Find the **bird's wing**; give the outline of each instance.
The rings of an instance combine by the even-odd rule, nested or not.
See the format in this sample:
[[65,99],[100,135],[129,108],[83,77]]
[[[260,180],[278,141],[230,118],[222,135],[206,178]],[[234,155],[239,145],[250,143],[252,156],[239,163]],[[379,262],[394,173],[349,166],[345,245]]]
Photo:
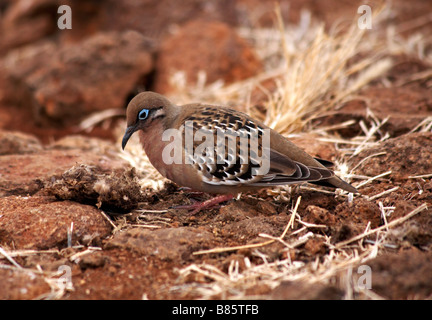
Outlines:
[[266,186],[290,184],[304,182],[318,181],[323,179],[327,179],[333,176],[335,174],[330,170],[323,167],[317,167],[307,166],[299,162],[294,161],[287,156],[280,153],[274,150],[270,150],[270,168],[267,174],[263,175],[259,181],[250,182],[250,185],[255,186]]
[[[310,181],[316,181],[333,177],[333,172],[325,167],[330,162],[323,162],[324,167],[316,166],[308,166],[300,162],[293,160],[288,156],[268,147],[264,143],[265,128],[242,113],[215,107],[206,106],[200,113],[190,115],[183,120],[186,126],[187,120],[191,123],[194,140],[192,148],[194,152],[189,154],[189,158],[205,183],[213,185],[237,185],[264,186],[280,185]],[[219,133],[223,136],[237,135],[237,142],[232,146],[222,138],[222,148],[218,149],[220,141],[215,138]],[[241,138],[246,138],[248,155],[241,155],[238,151],[241,146]],[[210,141],[210,146],[214,147],[213,152],[207,153],[202,146],[204,146],[203,141]],[[198,133],[209,138],[195,140]],[[252,146],[252,135],[256,141],[256,151]]]
[[332,168],[334,167],[334,163],[330,161],[318,158],[315,157],[314,159],[320,163],[322,165],[327,168]]
[[[260,170],[264,165],[251,159],[250,163],[241,164],[238,162],[234,164],[227,163],[219,167],[221,165],[207,166],[209,170],[203,171],[203,178],[204,182],[214,185],[247,185],[259,187],[292,184],[302,182],[306,182],[317,181],[330,178],[334,175],[332,171],[323,167],[315,167],[307,166],[299,162],[293,161],[288,157],[279,153],[274,150],[270,150],[270,163],[268,171],[264,174],[260,174]],[[260,161],[266,161],[265,159]]]

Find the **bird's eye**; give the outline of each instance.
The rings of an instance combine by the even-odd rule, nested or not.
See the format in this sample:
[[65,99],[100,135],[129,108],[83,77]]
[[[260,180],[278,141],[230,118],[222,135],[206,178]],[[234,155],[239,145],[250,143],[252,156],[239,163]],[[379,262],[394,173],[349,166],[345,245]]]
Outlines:
[[139,112],[138,119],[140,120],[144,120],[148,117],[149,111],[148,109],[143,109]]

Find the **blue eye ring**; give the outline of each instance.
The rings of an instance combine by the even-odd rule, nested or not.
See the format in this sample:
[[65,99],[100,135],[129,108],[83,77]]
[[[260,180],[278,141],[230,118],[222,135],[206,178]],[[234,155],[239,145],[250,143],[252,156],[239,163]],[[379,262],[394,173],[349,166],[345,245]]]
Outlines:
[[149,114],[149,109],[143,109],[139,112],[138,117],[139,120],[143,120],[147,119],[147,118]]

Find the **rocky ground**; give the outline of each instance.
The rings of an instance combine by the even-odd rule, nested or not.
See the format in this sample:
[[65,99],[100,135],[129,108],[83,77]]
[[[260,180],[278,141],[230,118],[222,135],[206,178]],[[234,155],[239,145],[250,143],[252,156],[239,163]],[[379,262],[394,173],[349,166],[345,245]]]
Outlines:
[[[120,1],[68,1],[73,11],[73,30],[59,30],[56,23],[59,0],[0,0],[0,205],[0,299],[216,299],[239,298],[280,299],[424,299],[432,296],[432,183],[432,38],[432,4],[426,1],[393,1],[385,24],[395,27],[406,48],[391,55],[392,65],[385,73],[350,96],[348,100],[312,121],[310,130],[304,130],[292,140],[313,155],[330,160],[343,159],[352,172],[351,181],[362,194],[351,199],[343,193],[305,187],[248,194],[223,206],[194,215],[170,207],[189,203],[194,196],[170,182],[163,180],[135,156],[120,151],[120,141],[124,128],[124,107],[138,91],[151,90],[175,96],[177,87],[170,80],[173,71],[183,70],[190,83],[200,82],[199,70],[206,70],[207,84],[223,79],[226,85],[249,79],[265,71],[266,65],[257,53],[256,45],[241,36],[240,28],[259,29],[274,27],[274,2],[249,0],[223,1]],[[358,3],[350,1],[281,1],[280,8],[286,23],[299,23],[304,9],[329,28],[335,21],[357,16]],[[371,289],[360,288],[361,265],[371,269]],[[252,94],[252,104],[258,109],[262,108],[263,94]],[[355,143],[363,147],[347,156],[344,150]],[[317,133],[319,128],[326,128],[327,140]]]

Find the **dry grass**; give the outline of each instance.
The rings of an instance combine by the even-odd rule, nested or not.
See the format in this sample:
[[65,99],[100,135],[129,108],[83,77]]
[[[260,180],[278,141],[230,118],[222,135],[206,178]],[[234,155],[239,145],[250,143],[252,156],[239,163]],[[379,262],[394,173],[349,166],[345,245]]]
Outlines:
[[[127,148],[123,151],[119,151],[119,156],[130,163],[133,167],[137,169],[141,176],[140,183],[143,188],[149,188],[157,191],[161,190],[164,186],[166,179],[153,167],[148,158],[143,151],[143,149],[137,134],[135,134],[129,140]],[[118,134],[119,138],[117,145],[120,146],[121,144],[120,140],[122,135]]]
[[327,34],[322,25],[311,28],[311,42],[301,50],[290,51],[293,44],[287,43],[288,39],[284,32],[285,28],[279,13],[278,15],[279,28],[282,44],[282,54],[283,58],[278,69],[282,70],[281,76],[276,79],[277,90],[271,94],[267,106],[266,122],[273,128],[282,133],[289,133],[302,131],[310,119],[339,104],[347,97],[366,85],[373,79],[381,75],[389,69],[392,62],[388,59],[378,59],[380,54],[368,55],[364,58],[360,58],[355,62],[351,62],[362,53],[362,41],[365,41],[364,37],[365,29],[359,29],[356,24],[351,25],[347,32]]

